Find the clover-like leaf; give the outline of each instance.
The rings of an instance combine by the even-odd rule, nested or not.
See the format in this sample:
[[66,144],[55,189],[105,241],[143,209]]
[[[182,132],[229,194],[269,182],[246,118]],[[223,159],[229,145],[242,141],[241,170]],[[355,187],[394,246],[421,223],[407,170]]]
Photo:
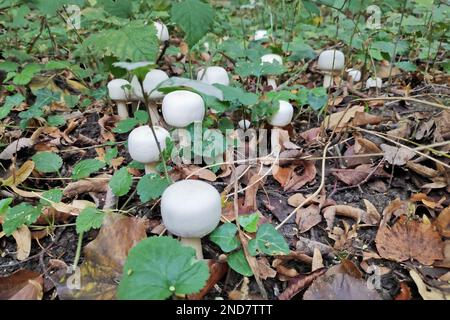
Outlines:
[[230,252],[234,250],[239,247],[240,243],[236,236],[237,230],[237,226],[233,223],[225,223],[214,230],[210,235],[210,240],[216,244],[225,252]]
[[289,247],[286,241],[282,235],[277,231],[273,225],[267,223],[260,226],[257,233],[256,237],[257,245],[257,249],[263,253],[270,255],[283,255],[289,253]]
[[189,247],[182,246],[177,240],[169,237],[151,237],[141,241],[129,251],[128,257],[123,269],[123,276],[120,282],[117,293],[118,298],[123,299],[154,300],[160,300],[168,298],[174,294],[190,294],[195,293],[201,290],[205,284],[209,276],[209,272],[208,267],[204,261],[197,261],[195,258],[195,250]]
[[246,232],[248,232],[253,233],[257,231],[259,219],[260,219],[260,216],[257,212],[249,215],[241,215],[238,220],[240,225],[243,227]]

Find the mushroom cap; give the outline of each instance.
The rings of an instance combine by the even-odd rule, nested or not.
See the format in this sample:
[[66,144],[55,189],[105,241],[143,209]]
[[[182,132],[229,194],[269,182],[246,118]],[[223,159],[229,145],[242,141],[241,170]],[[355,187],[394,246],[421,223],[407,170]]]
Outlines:
[[256,41],[263,40],[268,38],[268,34],[267,30],[256,30],[254,36],[254,40]]
[[205,75],[205,70],[204,68],[200,69],[197,75],[197,80],[211,85],[216,84],[220,84],[228,86],[229,84],[229,79],[227,71],[223,68],[218,66],[213,66],[206,68],[206,73]]
[[357,82],[361,80],[361,72],[359,70],[351,68],[347,70],[348,76],[352,78],[354,82]]
[[[144,79],[143,84],[144,89],[147,94],[151,92],[149,99],[160,99],[164,97],[163,93],[157,90],[153,91],[158,85],[169,78],[167,74],[163,71],[158,69],[153,69],[147,73]],[[131,83],[135,96],[139,98],[139,99],[143,99],[142,89],[139,82],[137,77],[135,75],[132,79]]]
[[[138,127],[131,131],[128,138],[128,150],[131,157],[134,160],[145,164],[159,161],[160,155],[157,145],[150,127],[147,125]],[[162,149],[164,149],[166,145],[166,138],[169,137],[169,132],[162,127],[154,126],[154,131]]]
[[130,84],[127,80],[123,79],[113,79],[107,84],[108,92],[110,99],[116,101],[124,101],[129,99],[130,97],[130,90],[122,87]]
[[155,20],[154,25],[157,31],[157,36],[160,41],[164,42],[169,40],[169,34],[167,26],[160,22],[156,21]]
[[274,63],[275,61],[281,65],[283,64],[283,60],[282,57],[276,54],[266,54],[261,57],[261,62],[264,63]]
[[366,87],[367,89],[374,88],[381,88],[382,86],[382,79],[378,77],[376,78],[368,78],[366,82]]
[[251,122],[249,120],[245,119],[238,121],[238,123],[239,127],[243,130],[248,129],[251,127]]
[[185,127],[194,122],[203,120],[205,113],[205,104],[202,98],[199,94],[185,90],[178,90],[170,93],[165,96],[162,103],[162,112],[165,122],[171,126],[180,128]]
[[219,223],[221,215],[221,197],[218,191],[212,186],[204,181],[196,180],[183,180],[175,183],[168,187],[163,193],[161,199],[161,212],[163,223],[168,231],[178,236],[188,238],[200,238],[208,234],[216,228]]
[[[345,57],[343,53],[341,51],[337,50],[325,50],[319,55],[318,64],[318,69],[325,71],[338,71],[343,69],[345,64]],[[334,66],[333,63],[333,59],[334,61]]]
[[279,109],[276,113],[272,115],[268,122],[273,126],[279,127],[283,127],[291,123],[293,116],[293,115],[294,110],[292,104],[286,101],[280,99],[279,104]]

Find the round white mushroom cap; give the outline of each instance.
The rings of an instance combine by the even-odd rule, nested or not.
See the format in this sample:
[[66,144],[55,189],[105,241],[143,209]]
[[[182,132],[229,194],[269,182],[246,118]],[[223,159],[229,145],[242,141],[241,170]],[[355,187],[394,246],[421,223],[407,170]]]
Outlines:
[[[131,131],[128,138],[128,150],[132,159],[139,162],[144,164],[156,162],[160,160],[160,155],[157,144],[150,127],[147,125],[138,127]],[[153,126],[158,141],[162,150],[166,147],[166,138],[169,137],[169,132],[165,129],[161,127]]]
[[218,191],[212,186],[205,182],[197,180],[183,180],[175,183],[168,187],[163,193],[161,199],[161,213],[164,226],[172,233],[178,236],[186,238],[201,238],[208,234],[216,228],[219,223],[221,215],[221,197]]
[[114,79],[109,82],[107,86],[110,99],[116,101],[124,101],[129,99],[131,95],[130,93],[130,89],[125,86],[127,86],[131,85],[130,84],[127,80],[123,79]]
[[[318,69],[325,71],[338,71],[343,69],[345,64],[345,57],[343,53],[341,51],[337,50],[325,50],[319,55],[318,64]],[[333,65],[333,61],[334,59],[334,63]]]
[[162,103],[162,112],[165,122],[171,126],[180,128],[185,127],[194,122],[203,120],[205,113],[205,105],[203,99],[199,94],[185,90],[178,90],[170,93],[165,96]]
[[251,122],[249,120],[245,119],[238,121],[238,123],[239,127],[243,130],[249,129],[251,126]]
[[283,60],[282,57],[276,54],[266,54],[261,57],[261,62],[264,63],[271,63],[271,64],[275,62],[275,61],[281,65],[283,64]]
[[347,70],[348,76],[352,78],[354,82],[357,82],[361,80],[361,72],[359,70],[351,68]]
[[272,115],[268,122],[273,126],[279,127],[283,127],[291,123],[293,116],[294,109],[293,108],[292,104],[286,101],[280,100],[279,103],[279,109],[276,113]]
[[165,24],[156,21],[155,23],[154,21],[154,25],[157,31],[157,36],[160,41],[164,42],[169,40],[169,34],[167,26]]
[[[146,75],[143,82],[143,86],[144,90],[147,94],[151,92],[149,99],[160,99],[165,96],[163,93],[157,90],[154,90],[158,85],[168,79],[169,79],[168,75],[163,71],[158,69],[154,69],[149,72]],[[136,75],[132,79],[131,83],[134,93],[139,99],[143,99],[143,95],[141,86]]]
[[229,77],[227,72],[224,68],[217,66],[213,66],[206,68],[206,74],[204,68],[200,69],[197,75],[197,80],[211,85],[216,84],[220,84],[228,86],[229,84]]
[[257,41],[261,40],[266,39],[268,38],[268,34],[267,30],[256,30],[254,36],[254,40]]
[[378,77],[376,78],[371,78],[367,79],[366,83],[366,87],[367,89],[374,88],[381,88],[382,86],[382,79]]

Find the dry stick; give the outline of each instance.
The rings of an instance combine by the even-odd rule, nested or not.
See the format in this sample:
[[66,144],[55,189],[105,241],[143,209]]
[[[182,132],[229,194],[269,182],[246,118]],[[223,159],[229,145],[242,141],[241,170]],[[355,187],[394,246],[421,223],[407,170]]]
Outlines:
[[450,110],[450,107],[448,107],[444,105],[423,100],[416,99],[412,97],[372,97],[374,98],[370,98],[356,99],[351,102],[366,101],[389,100],[400,100],[414,102],[423,104],[427,105],[446,110]]
[[427,158],[435,162],[440,164],[445,167],[450,169],[450,165],[447,164],[441,161],[430,156],[415,149],[407,146],[389,138],[382,135],[376,132],[352,126],[349,126],[352,128],[356,130],[364,132],[373,135],[395,144],[401,147],[403,147],[418,154]]
[[322,158],[322,171],[321,182],[318,188],[314,193],[309,196],[302,202],[276,227],[277,231],[279,229],[295,215],[300,208],[308,202],[312,200],[320,193],[323,188],[325,184],[325,177],[326,157],[326,153],[331,142],[329,142],[325,145]]

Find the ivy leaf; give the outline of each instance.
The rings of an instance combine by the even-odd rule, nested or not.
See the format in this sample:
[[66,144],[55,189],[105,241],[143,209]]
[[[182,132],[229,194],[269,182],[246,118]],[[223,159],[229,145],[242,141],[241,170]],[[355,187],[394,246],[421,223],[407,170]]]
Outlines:
[[141,202],[146,202],[157,199],[161,196],[164,191],[171,183],[164,176],[164,178],[156,174],[147,174],[140,179],[137,185],[137,192],[140,197]]
[[133,118],[128,118],[120,121],[117,125],[112,131],[115,133],[119,133],[120,134],[129,132],[135,128],[139,123],[139,122],[137,119]]
[[198,0],[185,0],[172,6],[171,13],[171,18],[173,22],[179,25],[186,35],[185,39],[191,48],[209,31],[212,25],[214,17],[214,12],[211,6]]
[[247,232],[253,233],[257,231],[258,227],[258,224],[260,217],[258,213],[254,213],[252,214],[239,216],[239,220],[238,218],[239,223],[244,229]]
[[240,274],[248,277],[253,275],[253,273],[245,257],[243,250],[239,250],[239,251],[231,253],[228,257],[227,260],[229,267],[235,271]]
[[240,243],[236,236],[237,230],[237,226],[233,223],[225,223],[214,230],[210,235],[210,240],[216,244],[225,252],[230,252],[234,250],[239,247]]
[[14,207],[8,209],[3,224],[3,230],[7,236],[11,235],[15,231],[22,225],[29,225],[35,222],[41,214],[40,209],[33,206],[27,203],[23,202],[22,203]]
[[6,198],[1,200],[0,201],[0,215],[4,214],[9,207],[13,200],[13,198]]
[[18,93],[12,96],[7,96],[3,105],[0,109],[0,120],[3,119],[8,116],[8,115],[13,108],[17,106],[25,100],[24,96]]
[[265,254],[270,255],[281,255],[288,254],[290,250],[288,245],[286,241],[282,235],[277,231],[273,225],[267,223],[260,226],[257,233],[256,237],[257,245],[258,250]]
[[87,232],[92,229],[97,229],[101,227],[105,216],[105,213],[99,210],[94,207],[88,207],[83,209],[77,217],[76,222],[76,229],[77,233]]
[[62,167],[63,161],[61,157],[57,154],[52,152],[42,152],[35,154],[32,158],[35,164],[35,169],[43,173],[47,173],[58,172],[61,167]]
[[119,29],[109,29],[95,33],[88,37],[83,43],[84,50],[90,49],[91,53],[99,57],[113,55],[121,61],[131,60],[132,61],[155,61],[159,50],[159,41],[156,35],[156,30],[153,24],[144,25],[143,22],[133,21],[124,26]]
[[195,259],[195,250],[189,247],[182,246],[177,240],[169,237],[151,237],[141,241],[130,250],[123,271],[123,276],[120,282],[117,293],[119,299],[148,300],[160,300],[168,298],[174,294],[190,294],[198,292],[203,288],[209,276],[209,272],[208,267],[204,261],[199,261]]
[[127,194],[129,191],[131,187],[132,183],[132,178],[131,174],[129,174],[127,169],[126,167],[122,167],[121,169],[116,172],[115,173],[111,179],[109,183],[109,185],[111,188],[114,194],[119,197]]
[[72,179],[78,180],[81,179],[88,177],[93,173],[96,172],[105,166],[105,163],[96,159],[87,159],[79,162],[73,167],[72,174]]
[[52,202],[56,203],[61,202],[63,195],[63,191],[60,189],[53,189],[46,191],[42,194],[42,198],[40,200],[40,204],[44,205],[45,206],[51,206],[51,202]]

